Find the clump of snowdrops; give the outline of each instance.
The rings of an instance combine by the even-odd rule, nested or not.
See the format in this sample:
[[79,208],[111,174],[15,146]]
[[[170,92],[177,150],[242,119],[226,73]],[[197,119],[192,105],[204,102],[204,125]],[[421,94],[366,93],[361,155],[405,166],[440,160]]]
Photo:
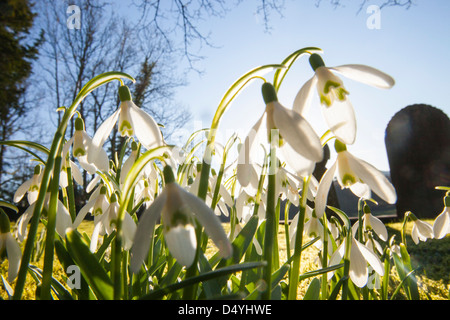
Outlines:
[[[369,66],[352,64],[333,67],[326,66],[319,48],[309,47],[294,52],[280,63],[261,66],[247,72],[233,83],[220,101],[210,127],[192,133],[183,146],[167,144],[155,119],[134,103],[125,81],[134,82],[133,76],[120,72],[108,72],[91,79],[81,90],[70,107],[61,109],[63,116],[49,149],[32,141],[1,141],[5,145],[20,148],[30,153],[37,163],[32,178],[19,187],[13,200],[17,202],[26,196],[29,207],[18,219],[13,230],[4,211],[0,210],[0,250],[9,262],[8,276],[1,279],[11,299],[22,299],[28,272],[38,282],[37,299],[57,299],[296,299],[300,282],[313,278],[304,297],[310,299],[393,299],[402,287],[408,299],[419,299],[419,290],[403,232],[400,240],[389,236],[383,223],[371,213],[367,202],[373,202],[372,192],[390,204],[397,202],[395,190],[387,178],[373,166],[349,152],[358,135],[355,111],[349,99],[349,91],[340,76],[382,89],[390,89],[395,83],[390,76]],[[261,84],[261,110],[255,110],[255,123],[246,137],[231,136],[223,146],[215,140],[224,111],[233,112],[231,105],[237,94],[256,82]],[[121,102],[116,111],[107,118],[91,138],[76,108],[90,92],[112,81],[120,82],[118,93]],[[415,243],[431,238],[443,238],[449,231],[449,187],[438,187],[447,191],[443,211],[430,226],[409,212],[405,215],[404,227],[409,220],[413,223],[412,237]],[[284,106],[277,94],[291,66],[303,56],[308,57],[312,76],[299,90],[292,106]],[[346,213],[327,204],[328,192],[335,178],[342,188],[349,188],[358,199],[358,221],[352,225]],[[336,160],[318,181],[312,174],[316,163],[321,161],[325,144],[334,146]],[[81,209],[75,207],[74,184],[82,184],[83,169],[93,178],[85,188],[91,197]],[[108,156],[104,145],[115,126],[126,141],[120,153]],[[329,129],[319,136],[307,120],[309,108],[320,108]],[[317,269],[301,274],[302,252],[311,245],[317,248]],[[287,258],[280,257],[278,232],[280,216],[285,218]],[[66,272],[66,284],[56,280],[52,270],[57,258]],[[77,229],[88,215],[93,216],[94,231],[88,234]],[[39,269],[29,262],[38,245],[43,255],[43,268]],[[395,268],[401,282],[390,294],[388,287]],[[218,215],[226,215],[229,220],[229,230],[225,231]],[[75,122],[75,133],[71,137],[65,132],[70,121]],[[1,206],[17,210],[13,203],[2,201]],[[214,246],[214,254],[204,255],[211,242]],[[44,237],[37,237],[39,224],[44,226]],[[296,210],[296,216],[289,221],[288,211]],[[313,96],[318,96],[320,103],[315,105]],[[283,202],[286,212],[279,212]],[[328,207],[333,215],[324,213]],[[238,150],[234,159],[232,150]]]

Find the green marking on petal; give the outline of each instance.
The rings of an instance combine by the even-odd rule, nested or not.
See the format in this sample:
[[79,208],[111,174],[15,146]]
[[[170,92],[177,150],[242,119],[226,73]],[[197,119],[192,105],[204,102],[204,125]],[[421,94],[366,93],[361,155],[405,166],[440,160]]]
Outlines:
[[356,180],[355,177],[349,174],[344,174],[344,176],[342,178],[342,182],[344,185],[344,186],[348,187],[354,184],[355,182],[356,184]]
[[81,148],[77,148],[73,153],[75,158],[76,157],[87,155],[86,154],[85,150]]
[[326,105],[326,107],[330,107],[331,105],[331,99],[327,96],[321,94],[320,97],[320,103],[324,105]]
[[326,84],[325,82],[324,90],[323,88],[324,93],[328,94],[330,91],[330,89],[336,88],[336,89],[341,87],[341,84],[337,82],[331,80],[327,80]]
[[122,136],[132,136],[133,134],[133,129],[129,121],[123,120],[120,125],[119,130]]

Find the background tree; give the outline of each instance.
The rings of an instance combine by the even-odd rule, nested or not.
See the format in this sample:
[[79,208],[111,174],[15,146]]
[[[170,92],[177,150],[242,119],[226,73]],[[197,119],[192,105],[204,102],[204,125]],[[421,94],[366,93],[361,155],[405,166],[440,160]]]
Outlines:
[[[0,74],[0,140],[4,141],[10,139],[15,133],[27,129],[27,124],[23,119],[29,108],[29,104],[26,95],[28,82],[27,81],[32,72],[32,61],[37,58],[38,48],[41,37],[32,40],[29,33],[36,15],[32,13],[29,1],[23,0],[7,0],[0,3],[0,70],[3,70]],[[11,184],[15,179],[16,173],[21,173],[10,161],[11,154],[6,146],[0,144],[0,198],[6,198],[10,192],[11,188]]]

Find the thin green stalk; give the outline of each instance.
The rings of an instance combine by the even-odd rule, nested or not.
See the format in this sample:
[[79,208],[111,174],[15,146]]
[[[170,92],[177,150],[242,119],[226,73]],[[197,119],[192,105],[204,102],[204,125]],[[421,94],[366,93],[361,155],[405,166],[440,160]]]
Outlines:
[[54,174],[51,181],[49,207],[47,213],[47,229],[45,246],[44,261],[42,281],[41,292],[41,300],[51,300],[51,286],[53,269],[54,251],[54,244],[55,238],[57,213],[59,190],[59,173],[61,169],[62,161],[62,157],[58,156],[55,161]]
[[346,245],[344,257],[344,265],[343,278],[346,278],[345,279],[342,286],[342,300],[347,300],[349,288],[349,282],[348,284],[349,279],[350,261],[351,240],[351,230],[346,230],[347,234],[346,235]]
[[290,271],[289,280],[289,287],[288,300],[297,300],[297,289],[299,280],[300,266],[301,257],[302,249],[303,235],[306,207],[307,193],[311,176],[304,179],[299,211],[299,216],[297,224],[297,228],[295,240],[295,246],[293,256],[293,265]]
[[[324,213],[322,217],[323,232],[324,238],[322,239],[323,243],[322,252],[322,268],[327,268],[328,264],[328,222],[326,214]],[[321,292],[321,296],[322,300],[327,300],[328,298],[328,277],[326,273],[322,275]]]
[[278,161],[276,157],[276,149],[272,146],[269,154],[270,164],[268,182],[267,200],[266,211],[266,221],[264,243],[264,260],[268,263],[264,269],[263,276],[266,286],[266,288],[262,295],[262,299],[267,300],[271,300],[271,280],[272,270],[273,260],[272,262],[273,251],[275,220],[275,210],[276,202],[275,204],[276,174],[276,169],[278,165]]
[[72,222],[74,222],[76,218],[76,210],[75,201],[74,186],[72,176],[72,171],[69,165],[66,169],[67,173],[68,185],[67,189],[68,205],[69,212],[71,216],[72,220]]

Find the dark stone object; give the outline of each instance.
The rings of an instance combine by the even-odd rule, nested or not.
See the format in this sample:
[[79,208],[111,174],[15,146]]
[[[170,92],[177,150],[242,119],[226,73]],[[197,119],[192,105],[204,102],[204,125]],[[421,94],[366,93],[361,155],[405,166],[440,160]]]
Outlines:
[[438,186],[450,186],[450,118],[441,110],[426,104],[414,104],[404,108],[394,115],[387,126],[385,134],[385,143],[390,169],[390,175],[398,197],[396,205],[398,218],[403,218],[406,211],[411,211],[419,218],[434,218],[443,210],[443,192],[434,188]]

